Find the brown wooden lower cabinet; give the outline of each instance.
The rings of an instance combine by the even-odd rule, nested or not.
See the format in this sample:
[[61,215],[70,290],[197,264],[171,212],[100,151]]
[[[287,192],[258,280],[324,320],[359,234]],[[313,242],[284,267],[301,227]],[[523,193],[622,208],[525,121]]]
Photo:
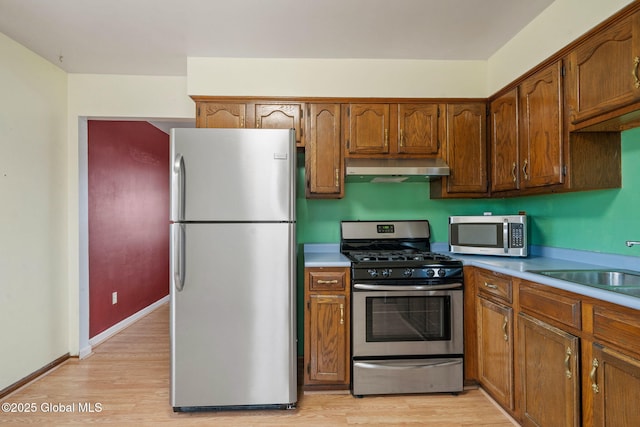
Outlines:
[[579,338],[525,314],[519,313],[519,347],[518,360],[521,365],[522,403],[523,426],[580,426],[580,403]]
[[589,367],[591,369],[589,377],[590,382],[583,392],[593,394],[594,409],[593,414],[593,425],[598,426],[617,427],[640,426],[640,372],[640,360],[622,354],[595,342],[593,346],[593,359]]
[[554,427],[581,426],[587,427],[640,426],[640,311],[626,307],[480,268],[466,267],[476,271],[465,271],[465,276],[475,283],[465,285],[477,290],[476,304],[465,312],[465,316],[473,316],[476,325],[477,355],[467,353],[465,363],[474,364],[477,382],[508,412],[524,426]]
[[503,304],[498,304],[481,297],[478,301],[478,319],[477,323],[478,331],[478,378],[483,387],[506,409],[514,410],[513,335],[513,309]]
[[349,268],[314,267],[305,269],[305,294],[304,329],[304,383],[305,389],[348,389],[350,385],[350,305]]

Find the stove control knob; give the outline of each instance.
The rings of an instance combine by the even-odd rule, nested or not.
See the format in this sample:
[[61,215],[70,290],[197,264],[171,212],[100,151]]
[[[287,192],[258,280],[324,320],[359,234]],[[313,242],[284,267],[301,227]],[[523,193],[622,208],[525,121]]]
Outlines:
[[442,268],[438,270],[438,277],[444,277],[446,276],[446,272],[444,268],[443,270]]
[[368,269],[368,272],[370,276],[375,278],[376,277],[378,276],[378,271],[375,269]]
[[384,278],[389,277],[392,270],[390,269],[383,269],[382,274]]
[[406,268],[403,273],[403,276],[406,277],[411,277],[413,275],[414,269],[410,268]]
[[426,272],[426,276],[430,278],[434,277],[435,273],[436,272],[432,269],[427,269]]

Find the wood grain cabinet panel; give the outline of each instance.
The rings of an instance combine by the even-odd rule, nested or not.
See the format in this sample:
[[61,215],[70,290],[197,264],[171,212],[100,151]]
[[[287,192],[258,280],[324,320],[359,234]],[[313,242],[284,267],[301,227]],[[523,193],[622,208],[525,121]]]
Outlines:
[[196,126],[200,128],[245,128],[246,122],[247,105],[244,103],[230,103],[208,102],[204,102],[197,105],[196,118]]
[[538,72],[524,81],[519,88],[519,104],[520,154],[521,158],[520,163],[521,185],[525,188],[542,187],[564,183],[563,132],[563,102],[561,81],[562,61],[559,61]]
[[580,403],[579,338],[525,314],[519,313],[519,356],[522,390],[521,398],[523,426],[580,426]]
[[513,309],[503,304],[498,304],[481,297],[478,301],[477,313],[478,341],[478,378],[481,384],[503,407],[512,411],[514,407],[514,365],[513,324]]
[[385,154],[389,153],[390,111],[390,104],[377,104],[348,104],[347,150],[347,154]]
[[626,356],[616,351],[596,343],[593,347],[593,359],[589,367],[591,369],[589,377],[590,383],[583,392],[592,394],[594,404],[593,425],[600,427],[627,427],[640,425],[640,406],[637,401],[640,394],[640,360]]
[[438,139],[438,122],[439,108],[438,104],[398,104],[398,131],[397,152],[400,154],[429,154],[433,155],[438,154],[440,146]]
[[339,198],[344,196],[344,181],[343,152],[341,142],[341,104],[307,104],[308,113],[307,118],[308,131],[306,136],[305,155],[306,197],[311,198],[317,197],[330,198]]
[[519,190],[520,177],[518,106],[517,87],[491,102],[490,107],[490,150],[491,192],[496,192],[514,190]]
[[349,268],[315,267],[305,269],[305,287],[304,296],[305,300],[304,323],[304,385],[306,389],[348,389],[350,385],[350,282]]
[[286,104],[274,103],[255,103],[255,127],[265,129],[295,129],[296,139],[297,146],[304,146],[303,104],[297,103]]
[[572,88],[575,105],[571,105],[570,117],[574,124],[635,102],[640,99],[640,81],[638,68],[640,64],[640,13],[635,13],[596,33],[571,52],[569,56],[569,72],[573,74],[574,85]]

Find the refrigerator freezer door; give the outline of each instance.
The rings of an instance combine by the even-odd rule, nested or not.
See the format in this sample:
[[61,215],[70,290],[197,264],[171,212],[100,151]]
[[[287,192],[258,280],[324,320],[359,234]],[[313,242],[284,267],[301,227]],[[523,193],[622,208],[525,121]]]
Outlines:
[[295,271],[295,225],[286,223],[246,224],[172,224],[171,286],[171,403],[174,408],[238,406],[285,406],[297,402],[296,373]]
[[171,221],[293,221],[295,217],[295,130],[259,129],[171,129]]

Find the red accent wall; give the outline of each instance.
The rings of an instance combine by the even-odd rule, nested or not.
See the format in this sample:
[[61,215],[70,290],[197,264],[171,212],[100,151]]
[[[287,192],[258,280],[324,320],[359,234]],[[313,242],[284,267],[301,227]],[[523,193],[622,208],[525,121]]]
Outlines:
[[[101,121],[89,120],[88,125],[88,163],[89,297],[90,337],[93,337],[169,294],[169,135],[146,122],[122,121]],[[118,292],[117,304],[112,304],[112,292]]]

